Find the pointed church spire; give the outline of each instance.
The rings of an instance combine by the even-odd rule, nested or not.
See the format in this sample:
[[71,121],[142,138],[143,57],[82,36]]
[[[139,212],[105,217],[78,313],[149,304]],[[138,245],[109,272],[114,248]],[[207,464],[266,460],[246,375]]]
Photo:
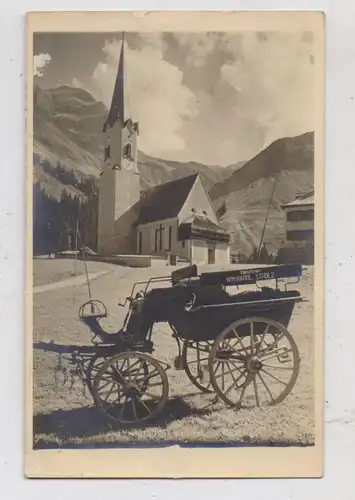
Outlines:
[[124,32],[122,38],[122,42],[118,68],[112,100],[110,110],[106,121],[104,127],[105,131],[107,126],[113,127],[116,120],[120,120],[123,125],[127,117],[125,115],[125,73],[124,50],[125,41],[124,38]]

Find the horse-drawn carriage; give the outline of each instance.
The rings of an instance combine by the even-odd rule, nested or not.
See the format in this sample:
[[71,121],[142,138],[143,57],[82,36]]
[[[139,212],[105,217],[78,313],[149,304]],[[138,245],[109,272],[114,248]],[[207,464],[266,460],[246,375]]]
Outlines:
[[[288,265],[205,273],[199,274],[196,265],[174,271],[170,276],[153,278],[143,283],[135,283],[130,295],[122,305],[128,309],[122,326],[117,333],[107,333],[99,322],[109,314],[104,304],[96,300],[91,300],[82,305],[79,311],[79,317],[93,332],[92,346],[74,347],[71,356],[72,362],[81,373],[97,407],[104,411],[111,421],[129,425],[140,424],[157,416],[168,400],[169,386],[166,371],[171,367],[153,357],[154,345],[152,338],[153,328],[156,323],[165,322],[169,324],[179,352],[174,363],[175,369],[184,370],[192,383],[203,392],[215,392],[220,399],[232,407],[239,408],[280,403],[293,389],[298,376],[300,360],[296,343],[287,329],[296,303],[303,300],[298,291],[289,289],[290,284],[298,282],[303,270],[300,265]],[[239,289],[247,285],[253,285],[252,289]],[[264,286],[272,281],[275,286]]]

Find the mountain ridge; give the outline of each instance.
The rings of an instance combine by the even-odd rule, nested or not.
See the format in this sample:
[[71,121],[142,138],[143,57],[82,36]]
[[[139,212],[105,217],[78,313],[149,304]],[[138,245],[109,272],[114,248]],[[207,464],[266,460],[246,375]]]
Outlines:
[[[104,138],[102,132],[103,123],[108,111],[104,104],[95,100],[87,91],[66,85],[53,89],[43,89],[37,85],[34,90],[34,152],[36,156],[35,167],[40,168],[39,162],[40,158],[46,158],[54,167],[58,162],[77,173],[98,178],[102,167],[102,160],[104,153]],[[222,181],[233,167],[233,165],[227,167],[225,172],[217,166],[209,166],[194,161],[182,162],[152,157],[139,150],[138,155],[138,162],[142,178],[142,188],[151,187],[158,184],[199,172],[203,178],[208,189],[217,182]],[[241,165],[240,161],[235,165],[237,169]]]
[[[278,139],[247,162],[238,162],[226,167],[210,166],[195,162],[181,162],[152,157],[139,150],[138,162],[143,189],[167,182],[196,173],[200,174],[207,189],[215,209],[219,211],[223,205],[220,222],[232,233],[233,248],[241,249],[245,254],[250,254],[259,242],[266,211],[275,180],[276,186],[266,236],[272,252],[282,243],[283,221],[282,203],[292,200],[297,192],[312,189],[314,184],[313,174],[314,166],[314,132],[307,132],[298,136]],[[81,197],[81,192],[77,186],[63,183],[57,173],[58,164],[72,172],[79,180],[89,178],[98,179],[102,166],[104,147],[102,127],[108,111],[103,103],[96,101],[87,91],[66,85],[53,89],[43,89],[36,84],[34,91],[34,182],[38,182],[48,195],[57,199],[63,190],[74,197]],[[43,168],[42,160],[46,160],[46,169]]]

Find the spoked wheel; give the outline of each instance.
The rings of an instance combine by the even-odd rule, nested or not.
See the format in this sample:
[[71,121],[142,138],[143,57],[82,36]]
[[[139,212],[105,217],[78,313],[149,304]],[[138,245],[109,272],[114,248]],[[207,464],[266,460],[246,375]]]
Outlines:
[[91,394],[93,395],[93,388],[94,380],[97,374],[100,370],[103,365],[106,361],[107,358],[104,357],[100,355],[96,354],[90,360],[87,367],[86,372],[86,380],[88,388]]
[[163,408],[168,398],[169,387],[166,373],[161,364],[149,355],[138,352],[123,352],[107,360],[102,366],[94,379],[93,390],[93,395],[95,403],[108,417],[112,421],[126,425],[138,425],[156,417]]
[[288,330],[281,324],[268,318],[250,317],[233,323],[219,334],[212,347],[209,359],[209,367],[212,386],[219,397],[228,405],[238,408],[273,405],[280,403],[292,390],[298,377],[300,361],[299,354],[296,344]]
[[208,363],[209,355],[213,342],[203,341],[204,342],[185,341],[183,345],[182,355],[183,359],[185,372],[192,383],[202,392],[209,393],[213,392],[213,390],[208,371]]

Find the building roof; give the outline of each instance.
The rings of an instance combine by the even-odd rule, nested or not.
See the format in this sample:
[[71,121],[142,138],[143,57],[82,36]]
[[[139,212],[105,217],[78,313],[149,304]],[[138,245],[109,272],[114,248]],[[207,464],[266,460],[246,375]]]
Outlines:
[[142,193],[140,202],[139,203],[139,214],[137,224],[144,224],[170,218],[177,217],[185,202],[199,174],[198,173],[163,184],[147,190]]
[[230,234],[225,228],[209,219],[206,215],[194,213],[188,220],[180,224],[179,229],[179,239],[183,240],[191,238],[212,240],[215,241],[222,241],[228,243],[230,242]]
[[301,206],[314,205],[314,192],[313,190],[306,193],[300,193],[298,196],[297,194],[295,200],[292,201],[283,205],[282,204],[282,208],[286,207]]
[[118,69],[111,104],[108,116],[104,124],[104,132],[108,125],[111,129],[116,121],[120,120],[123,126],[131,117],[131,110],[128,109],[128,104],[127,98],[128,90],[126,80],[125,58],[124,54],[125,42],[123,33]]

